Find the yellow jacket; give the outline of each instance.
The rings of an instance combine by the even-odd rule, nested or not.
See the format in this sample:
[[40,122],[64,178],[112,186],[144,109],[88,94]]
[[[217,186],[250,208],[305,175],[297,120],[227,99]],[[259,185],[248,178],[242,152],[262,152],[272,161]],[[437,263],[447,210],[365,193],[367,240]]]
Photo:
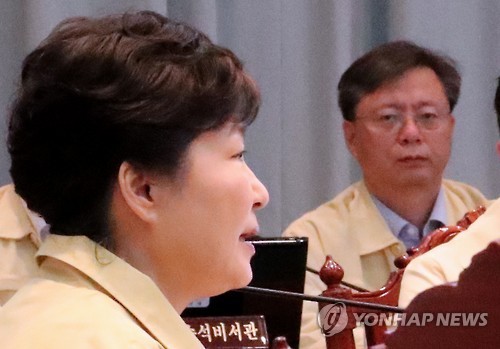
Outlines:
[[406,307],[417,294],[432,287],[445,283],[458,281],[459,275],[462,271],[470,265],[472,257],[487,247],[490,242],[500,238],[500,199],[498,199],[488,207],[485,213],[481,216],[466,230],[458,235],[450,241],[416,258],[406,267],[402,281],[399,302],[400,306]]
[[31,278],[36,274],[35,254],[40,244],[39,224],[35,220],[34,214],[27,209],[22,199],[15,193],[13,185],[7,185],[0,188],[0,307],[22,286]]
[[0,342],[3,349],[29,349],[38,348],[67,349],[90,348],[94,349],[153,348],[185,349],[204,348],[150,278],[137,270],[107,250],[83,236],[70,236],[48,235],[37,253],[37,261],[40,266],[40,277],[33,279],[13,296],[0,311]]
[[[307,213],[289,226],[284,233],[285,236],[309,237],[309,244],[307,264],[312,269],[319,270],[325,261],[325,256],[329,254],[344,270],[344,280],[358,286],[371,290],[378,289],[387,282],[390,272],[394,270],[393,260],[405,252],[404,244],[394,236],[373,202],[364,182],[360,181],[349,187],[332,200]],[[443,185],[448,222],[445,224],[454,224],[467,212],[488,201],[477,189],[465,184],[449,180],[443,180]],[[324,348],[326,344],[318,326],[316,318],[318,311],[317,304],[310,302],[304,302],[300,343],[301,349]],[[319,295],[326,287],[316,274],[306,272],[305,293]]]

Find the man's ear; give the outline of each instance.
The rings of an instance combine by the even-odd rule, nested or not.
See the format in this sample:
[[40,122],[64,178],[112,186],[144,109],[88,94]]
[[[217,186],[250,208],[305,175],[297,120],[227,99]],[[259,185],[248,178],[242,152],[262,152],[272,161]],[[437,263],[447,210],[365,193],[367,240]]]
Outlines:
[[456,122],[455,118],[453,114],[450,114],[451,119],[450,120],[452,124],[452,131],[454,131],[455,124]]
[[345,120],[343,122],[343,129],[346,146],[347,146],[349,150],[355,158],[357,158],[356,145],[356,133],[355,126],[354,122],[353,122]]
[[118,174],[118,186],[122,197],[127,205],[139,218],[145,222],[150,223],[156,218],[154,201],[150,193],[152,182],[152,178],[146,173],[127,162],[123,162],[120,166]]
[[499,156],[500,158],[500,141],[497,141],[496,146],[497,153]]

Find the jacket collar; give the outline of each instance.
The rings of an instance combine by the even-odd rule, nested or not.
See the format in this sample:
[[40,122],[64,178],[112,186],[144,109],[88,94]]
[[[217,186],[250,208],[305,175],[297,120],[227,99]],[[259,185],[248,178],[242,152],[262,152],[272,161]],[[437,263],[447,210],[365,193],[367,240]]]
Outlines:
[[37,260],[43,270],[43,262],[46,257],[50,257],[68,264],[87,276],[92,282],[96,283],[112,298],[122,305],[128,312],[132,314],[147,332],[166,348],[202,348],[202,345],[174,309],[153,281],[146,275],[142,273],[106,249],[84,236],[62,236],[51,234],[45,240],[37,254]]
[[34,213],[28,210],[23,200],[15,193],[14,186],[10,184],[0,188],[0,234],[3,238],[19,240],[29,235],[35,245],[39,246],[41,242],[37,227],[35,220]]
[[406,250],[396,237],[392,234],[388,225],[380,213],[372,199],[371,195],[368,191],[364,182],[362,181],[357,184],[359,192],[359,197],[355,200],[359,202],[355,206],[356,212],[351,219],[352,232],[356,237],[359,248],[360,255],[365,255],[379,251],[392,246],[397,252],[397,254],[403,254]]

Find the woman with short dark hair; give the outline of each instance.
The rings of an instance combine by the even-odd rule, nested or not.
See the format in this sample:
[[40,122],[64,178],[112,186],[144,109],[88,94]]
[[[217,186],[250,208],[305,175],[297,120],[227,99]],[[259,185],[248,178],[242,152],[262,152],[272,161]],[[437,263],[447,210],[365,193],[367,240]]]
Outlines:
[[267,205],[268,192],[244,162],[244,130],[256,117],[260,100],[258,89],[233,52],[214,44],[200,31],[151,12],[97,18],[73,18],[62,22],[24,61],[21,86],[10,117],[8,147],[12,160],[11,174],[17,191],[33,211],[40,213],[51,227],[51,232],[42,245],[37,256],[41,276],[19,291],[0,311],[0,340],[3,348],[146,347],[197,347],[202,346],[177,315],[193,300],[245,286],[251,279],[250,259],[254,253],[253,246],[244,240],[259,231],[255,211]]

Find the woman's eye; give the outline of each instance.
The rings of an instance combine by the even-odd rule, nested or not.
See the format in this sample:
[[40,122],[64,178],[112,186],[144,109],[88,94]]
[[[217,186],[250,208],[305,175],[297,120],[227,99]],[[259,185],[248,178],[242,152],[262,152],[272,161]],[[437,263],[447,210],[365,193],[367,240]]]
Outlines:
[[234,159],[235,158],[239,159],[243,161],[245,160],[245,155],[246,151],[241,151],[243,152],[240,152],[234,155]]

